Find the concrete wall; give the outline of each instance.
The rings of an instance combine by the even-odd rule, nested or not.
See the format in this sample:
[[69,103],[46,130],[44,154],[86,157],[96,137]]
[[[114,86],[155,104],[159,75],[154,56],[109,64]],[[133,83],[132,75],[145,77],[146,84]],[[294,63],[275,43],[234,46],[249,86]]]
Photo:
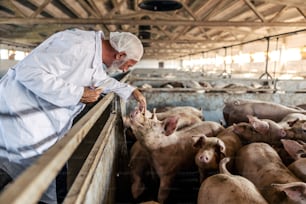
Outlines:
[[18,61],[12,60],[0,60],[0,77],[1,77],[6,73],[9,68],[15,65]]

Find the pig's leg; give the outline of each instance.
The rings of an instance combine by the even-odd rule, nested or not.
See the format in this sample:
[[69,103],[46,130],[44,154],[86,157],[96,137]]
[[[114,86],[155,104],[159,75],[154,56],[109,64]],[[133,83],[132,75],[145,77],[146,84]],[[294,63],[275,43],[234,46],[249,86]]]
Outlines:
[[133,198],[136,199],[144,192],[145,188],[144,183],[143,185],[142,178],[138,175],[140,174],[133,174],[132,177],[132,183],[131,190]]
[[161,204],[165,203],[167,199],[170,192],[170,187],[172,182],[173,176],[161,176],[160,179],[160,184],[158,194],[158,202]]

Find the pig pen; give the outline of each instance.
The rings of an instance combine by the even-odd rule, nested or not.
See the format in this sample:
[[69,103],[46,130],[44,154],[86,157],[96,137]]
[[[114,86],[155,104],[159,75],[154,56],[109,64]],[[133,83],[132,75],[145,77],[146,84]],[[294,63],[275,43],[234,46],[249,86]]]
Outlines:
[[[53,179],[60,174],[60,170],[68,164],[67,179],[67,193],[62,202],[67,204],[84,203],[92,204],[97,203],[137,203],[156,199],[158,182],[150,181],[148,190],[136,201],[132,199],[130,177],[128,165],[130,148],[133,142],[126,137],[125,130],[123,126],[122,117],[130,113],[136,106],[135,101],[131,100],[125,103],[112,93],[103,97],[98,103],[85,109],[76,120],[71,130],[57,143],[40,157],[38,161],[28,169],[13,183],[8,186],[0,195],[0,203],[36,203]],[[196,72],[186,72],[170,69],[136,69],[125,75],[121,75],[119,79],[123,82],[127,82],[140,88],[147,99],[148,109],[170,106],[180,106],[187,105],[202,109],[205,119],[218,122],[224,121],[222,112],[224,101],[241,98],[268,101],[290,106],[305,104],[306,94],[306,82],[302,80],[296,81],[245,79],[224,79],[216,77],[212,78]],[[171,203],[196,203],[199,186],[197,170],[188,172],[181,172],[177,177],[169,198]],[[159,87],[168,82],[184,82],[185,87],[167,88]],[[201,82],[207,82],[214,86],[203,87],[188,85],[190,81]],[[225,84],[239,84],[240,89],[234,86],[224,88]],[[252,90],[251,84],[258,84],[263,86]],[[241,88],[241,83],[247,86]],[[153,88],[146,88],[148,84]]]
[[[146,97],[147,101],[147,108],[151,111],[155,108],[162,108],[170,106],[191,106],[202,110],[205,120],[219,122],[226,125],[223,115],[223,110],[226,101],[238,99],[250,99],[271,102],[288,106],[293,106],[305,104],[306,96],[305,92],[306,84],[306,80],[288,80],[266,79],[247,79],[229,78],[225,79],[219,78],[208,78],[200,73],[193,73],[174,70],[156,70],[139,69],[133,70],[128,80],[130,84],[138,87]],[[188,172],[180,172],[175,181],[169,197],[169,203],[196,203],[199,186],[198,175],[198,171],[190,171]],[[151,181],[147,183],[149,189],[137,200],[137,202],[156,199],[158,184]],[[125,115],[130,113],[137,105],[133,100],[125,104],[122,102],[122,114]],[[208,87],[192,86],[190,81],[212,84]],[[177,84],[178,82],[182,83],[181,87],[165,87],[164,84]],[[134,141],[127,140],[128,152]],[[122,197],[118,197],[118,202],[123,203]],[[255,83],[258,87],[252,87]],[[130,191],[129,186],[127,186],[128,191]],[[124,189],[120,194],[125,191]]]

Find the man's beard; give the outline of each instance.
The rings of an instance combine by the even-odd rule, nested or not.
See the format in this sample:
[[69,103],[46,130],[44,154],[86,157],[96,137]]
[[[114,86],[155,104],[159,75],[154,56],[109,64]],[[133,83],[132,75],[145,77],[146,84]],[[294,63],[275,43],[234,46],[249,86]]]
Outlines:
[[117,72],[121,72],[123,71],[118,68],[123,64],[124,64],[124,61],[122,60],[114,60],[113,62],[106,70],[108,74],[113,74]]

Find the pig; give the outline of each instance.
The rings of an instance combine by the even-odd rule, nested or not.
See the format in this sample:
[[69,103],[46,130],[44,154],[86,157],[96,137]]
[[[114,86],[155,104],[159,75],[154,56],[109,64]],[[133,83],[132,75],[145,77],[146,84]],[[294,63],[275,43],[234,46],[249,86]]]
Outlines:
[[[227,157],[231,158],[235,156],[236,152],[240,149],[242,145],[240,140],[238,136],[233,132],[234,127],[231,126],[221,131],[216,137],[210,137],[202,136],[198,137],[195,141],[194,146],[199,149],[196,155],[195,160],[197,166],[198,166],[200,177],[200,182],[202,182],[206,176],[206,172],[213,170],[218,170],[219,166],[219,163],[222,158]],[[232,162],[229,164],[232,169]]]
[[[277,153],[270,145],[266,143],[259,143],[253,143],[243,146],[238,152],[236,158],[235,164],[238,174],[250,180],[258,188],[260,192],[267,201],[272,204],[287,204],[292,203],[289,197],[284,193],[274,188],[272,184],[284,184],[294,182],[303,182],[293,174],[283,163],[281,159]],[[301,193],[298,188],[295,193]],[[299,197],[300,201],[302,201],[303,197]]]
[[162,88],[184,88],[184,84],[181,82],[177,82],[173,81],[175,82],[168,82],[159,86]]
[[149,178],[146,180],[156,180],[155,175],[154,169],[152,167],[149,153],[148,152],[139,142],[140,141],[136,141],[133,145],[130,150],[130,158],[128,166],[130,170],[131,184],[131,192],[134,199],[137,199],[144,192],[146,187],[145,185],[144,178]]
[[[187,127],[203,120],[205,120],[204,116],[201,110],[198,109],[190,106],[179,106],[175,107],[166,107],[160,110],[161,111],[155,114],[158,120],[171,120],[174,118],[179,118],[179,119],[175,128],[178,130],[182,128]],[[128,137],[129,138],[134,141],[137,140],[131,131],[130,127],[129,120],[125,119],[128,117],[124,117],[123,120],[124,124],[126,128],[125,132]],[[147,118],[152,117],[153,114],[150,111],[146,110],[145,113],[145,117],[143,118]],[[166,130],[166,135],[170,131],[174,131],[172,130]],[[153,109],[154,112],[157,109]],[[166,128],[170,128],[170,125],[169,127]]]
[[242,122],[237,124],[232,125],[234,129],[233,131],[245,142],[264,142],[274,146],[281,146],[281,141],[279,141],[287,136],[287,132],[286,131],[282,126],[275,122],[269,119],[259,119],[255,116],[247,115],[248,119],[249,119],[249,123]]
[[231,83],[229,84],[228,84],[222,87],[223,90],[228,93],[240,93],[240,94],[248,92],[248,91],[253,89],[253,88],[247,85],[239,83]]
[[[268,134],[262,134],[256,131],[252,125],[251,123],[249,123],[241,122],[237,124],[233,124],[234,129],[233,131],[238,135],[241,140],[242,144],[248,144],[254,142],[264,142],[269,144],[277,151],[280,156],[282,160],[286,165],[290,164],[293,160],[289,157],[288,153],[283,148],[281,143],[281,139],[284,138],[283,135],[287,136],[287,132],[286,134],[282,134],[278,136],[276,134],[272,134],[270,130],[273,128],[269,128]],[[274,123],[276,122],[270,121],[270,123]],[[269,127],[269,123],[267,123],[267,127]],[[277,127],[277,126],[272,125],[272,126]],[[271,135],[273,136],[271,138],[270,134]],[[254,122],[253,125],[255,125]]]
[[281,121],[284,117],[290,113],[301,113],[305,114],[306,112],[306,111],[299,110],[292,108],[279,104],[268,102],[258,100],[238,99],[234,100],[225,102],[225,106],[223,109],[223,115],[226,122],[228,126],[232,125],[234,123],[244,122],[248,122],[247,114],[248,115],[252,115],[258,118],[263,119],[269,119],[274,121],[277,122]]
[[246,144],[248,144],[254,142],[262,142],[263,139],[262,138],[261,139],[262,135],[255,131],[251,124],[246,122],[242,122],[235,124],[235,123],[231,126],[233,126],[233,132],[238,135],[243,145]]
[[296,106],[300,108],[306,110],[306,104],[300,104]]
[[306,142],[306,120],[298,120],[298,119],[291,123],[290,122],[290,126],[287,130],[286,128],[286,132],[287,136],[286,139],[300,140]]
[[294,174],[304,182],[306,182],[306,143],[300,141],[300,142],[294,140],[282,139],[281,141],[285,149],[288,153],[294,160],[288,167]]
[[179,115],[184,116],[188,115],[193,116],[194,116],[202,120],[205,120],[202,110],[196,108],[191,106],[178,106],[174,107],[168,107],[163,111],[155,113],[158,120],[163,120],[168,117],[175,115],[175,116],[179,114]]
[[209,177],[204,180],[201,185],[198,193],[198,197],[197,204],[219,204],[223,203],[230,204],[269,204],[265,199],[260,193],[253,183],[247,179],[241,176],[237,175],[233,175],[227,170],[226,165],[230,160],[230,158],[226,157],[220,161],[220,173]]
[[[196,153],[196,148],[193,147],[193,140],[192,136],[195,136],[204,134],[208,136],[214,136],[224,129],[219,123],[211,121],[202,121],[177,131],[175,127],[178,121],[176,118],[166,121],[159,121],[153,111],[153,118],[144,118],[145,116],[138,110],[134,110],[129,117],[131,128],[137,139],[143,147],[147,149],[150,155],[153,166],[160,180],[160,183],[158,191],[158,202],[163,204],[167,200],[173,180],[179,171],[187,169],[187,170],[195,168],[194,158]],[[174,130],[167,135],[165,133],[167,129]]]
[[306,120],[306,115],[301,113],[291,113],[287,115],[279,122],[277,123],[286,129],[288,129],[298,120]]
[[280,141],[281,139],[286,137],[286,132],[284,128],[280,125],[272,120],[268,119],[258,119],[258,118],[251,115],[247,115],[249,122],[252,126],[254,130],[260,134],[262,135],[263,141],[272,145],[280,146],[281,142]]
[[153,88],[152,85],[146,83],[142,85],[141,88],[145,89],[149,89]]
[[212,88],[212,86],[209,82],[205,81],[199,81],[199,84],[204,88]]

